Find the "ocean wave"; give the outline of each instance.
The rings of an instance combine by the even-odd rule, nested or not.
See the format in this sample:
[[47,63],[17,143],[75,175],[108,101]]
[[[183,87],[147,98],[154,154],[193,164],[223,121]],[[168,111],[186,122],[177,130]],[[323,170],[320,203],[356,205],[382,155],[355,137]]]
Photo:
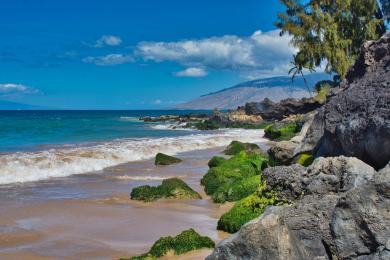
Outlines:
[[180,124],[176,123],[170,123],[168,124],[158,124],[150,125],[150,128],[157,130],[173,130],[190,131],[194,131],[197,129],[185,128],[183,127],[187,124],[183,123]]
[[234,129],[230,130],[220,130],[209,133],[203,133],[177,137],[149,138],[127,139],[120,139],[87,147],[83,146],[79,147],[50,149],[45,151],[29,152],[19,152],[0,155],[0,184],[9,184],[43,180],[54,177],[63,177],[72,175],[98,171],[108,167],[128,162],[149,159],[153,158],[156,153],[160,152],[174,155],[181,152],[225,146],[233,140],[238,140],[248,142],[263,142],[263,130],[249,130]]

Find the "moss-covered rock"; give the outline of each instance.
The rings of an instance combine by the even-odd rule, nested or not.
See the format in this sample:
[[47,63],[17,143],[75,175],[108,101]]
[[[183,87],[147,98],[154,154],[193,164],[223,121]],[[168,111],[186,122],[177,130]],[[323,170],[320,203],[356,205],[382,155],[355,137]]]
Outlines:
[[290,122],[288,123],[278,123],[270,125],[265,128],[265,133],[264,137],[268,138],[272,140],[280,141],[289,140],[293,137],[300,132],[301,128],[300,124],[296,122]]
[[301,165],[306,167],[310,166],[313,162],[315,158],[314,158],[312,154],[308,153],[304,153],[300,155],[297,161],[297,163]]
[[137,187],[133,189],[129,197],[134,200],[139,200],[143,201],[148,202],[154,201],[161,198],[176,199],[201,199],[201,196],[195,191],[188,186],[185,182],[180,179],[176,178],[172,178],[163,180],[161,185],[154,187],[147,185]]
[[241,152],[241,151],[250,152],[262,153],[264,154],[261,149],[257,144],[249,143],[245,143],[237,141],[232,141],[225,150],[224,153],[227,155],[235,155]]
[[182,162],[182,160],[162,153],[158,153],[155,158],[155,165],[169,165],[178,163]]
[[214,248],[215,244],[209,237],[199,235],[194,229],[190,229],[185,231],[174,237],[169,236],[161,238],[155,242],[148,253],[138,256],[130,258],[130,260],[153,260],[163,256],[169,254],[179,255],[188,252],[204,248]]
[[226,159],[222,157],[218,156],[213,156],[215,157],[212,157],[208,163],[209,168],[217,167],[218,166],[225,161],[226,161]]
[[[205,174],[201,180],[201,184],[204,186],[206,194],[210,195],[215,202],[234,201],[244,198],[255,191],[257,187],[258,181],[256,178],[250,178],[256,176],[258,177],[261,172],[268,164],[267,158],[259,154],[249,153],[242,151],[240,153],[227,160],[223,161],[217,166],[209,169],[209,171]],[[240,190],[244,188],[247,190]]]
[[256,192],[235,203],[232,209],[226,213],[222,215],[218,222],[217,229],[225,231],[230,233],[234,233],[238,231],[241,227],[243,225],[253,219],[260,216],[268,205],[278,205],[283,204],[283,201],[279,200],[275,192],[266,192],[266,184],[262,183],[258,188]]

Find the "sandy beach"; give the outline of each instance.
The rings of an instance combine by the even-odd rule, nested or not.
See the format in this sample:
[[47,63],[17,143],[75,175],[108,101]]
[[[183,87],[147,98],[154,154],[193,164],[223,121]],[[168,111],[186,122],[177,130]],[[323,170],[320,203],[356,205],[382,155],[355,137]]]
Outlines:
[[[156,167],[151,160],[123,164],[97,172],[16,185],[3,186],[0,190],[0,196],[3,198],[0,203],[0,259],[116,259],[120,257],[128,257],[146,252],[155,241],[162,236],[175,235],[186,229],[193,228],[202,235],[208,236],[217,242],[226,237],[227,234],[216,230],[217,219],[232,206],[228,204],[220,205],[212,203],[205,195],[200,184],[200,178],[208,171],[207,162],[212,156],[221,152],[222,148],[188,152],[179,154],[184,161],[180,164],[163,167]],[[164,178],[179,176],[203,196],[203,200],[161,200],[151,203],[136,202],[129,199],[129,193],[133,187],[144,184],[157,185]],[[199,259],[208,255],[210,250],[202,250],[179,256],[167,256],[163,259]]]

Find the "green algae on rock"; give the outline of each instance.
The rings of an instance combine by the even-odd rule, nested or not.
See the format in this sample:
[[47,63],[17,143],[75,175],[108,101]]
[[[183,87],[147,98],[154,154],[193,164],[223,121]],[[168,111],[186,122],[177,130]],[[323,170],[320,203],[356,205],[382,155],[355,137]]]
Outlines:
[[277,193],[272,191],[266,191],[267,186],[265,182],[262,182],[258,187],[257,191],[250,195],[236,202],[232,209],[222,215],[218,222],[217,229],[225,231],[229,233],[234,233],[238,231],[244,224],[260,216],[264,211],[267,206],[272,205],[280,205],[284,203],[284,202],[277,198]]
[[304,153],[300,155],[297,161],[297,163],[301,165],[306,167],[310,166],[313,162],[315,158],[314,158],[312,154],[308,153]]
[[265,133],[264,137],[277,141],[282,141],[289,140],[297,134],[301,130],[301,126],[296,122],[290,122],[288,123],[278,123],[270,125],[265,128]]
[[241,152],[241,151],[250,152],[264,153],[261,149],[257,144],[249,143],[244,143],[237,141],[232,141],[225,150],[224,153],[227,155],[235,155]]
[[182,180],[178,178],[171,178],[162,181],[162,184],[156,187],[151,186],[147,185],[136,187],[133,189],[129,197],[134,200],[139,200],[143,201],[148,202],[154,201],[161,198],[176,199],[201,199],[201,196],[195,191],[191,188]]
[[208,172],[201,178],[201,183],[204,187],[206,194],[211,196],[215,202],[222,203],[226,201],[235,201],[243,198],[253,193],[257,188],[258,184],[260,184],[260,177],[259,175],[263,169],[267,167],[268,163],[267,158],[266,158],[259,154],[253,153],[248,153],[241,151],[240,153],[227,160],[221,162],[218,166],[210,168]]
[[225,160],[226,162],[226,159],[222,157],[218,156],[213,156],[215,157],[211,157],[213,158],[209,160],[208,164],[209,168],[217,167],[218,166],[224,162]]
[[[169,236],[161,238],[154,243],[149,252],[142,255],[129,258],[129,260],[153,260],[168,254],[180,255],[187,252],[204,248],[215,248],[215,243],[208,237],[199,235],[194,229],[190,229],[184,231],[178,235],[174,237]],[[126,260],[125,258],[121,260]]]
[[182,162],[182,160],[162,153],[158,153],[155,158],[155,165],[169,165],[178,163]]

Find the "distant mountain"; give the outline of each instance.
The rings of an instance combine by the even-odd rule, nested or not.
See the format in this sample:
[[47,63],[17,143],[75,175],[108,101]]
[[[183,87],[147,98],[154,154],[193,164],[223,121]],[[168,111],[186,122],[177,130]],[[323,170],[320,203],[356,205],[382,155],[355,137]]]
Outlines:
[[36,106],[25,104],[14,102],[0,100],[0,110],[34,110],[45,109],[44,107]]
[[[181,104],[176,107],[178,109],[211,109],[215,108],[224,109],[234,109],[248,102],[257,102],[261,101],[265,98],[268,98],[273,101],[279,101],[286,98],[301,98],[310,96],[310,94],[306,87],[302,78],[298,77],[292,82],[290,77],[277,77],[258,79],[251,81],[241,83],[232,87],[223,89],[219,91],[202,96],[186,103]],[[331,78],[328,74],[320,73],[306,75],[307,82],[311,89],[313,89],[316,82]]]

